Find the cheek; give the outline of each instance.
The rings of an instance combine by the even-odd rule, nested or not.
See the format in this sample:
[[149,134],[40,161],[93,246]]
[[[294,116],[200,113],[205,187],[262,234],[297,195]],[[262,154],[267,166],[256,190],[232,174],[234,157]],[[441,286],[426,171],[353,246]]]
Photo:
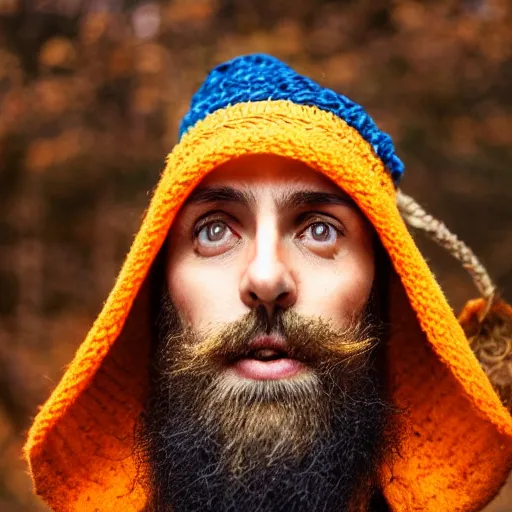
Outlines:
[[348,255],[340,261],[326,265],[317,266],[304,274],[301,280],[302,286],[302,293],[300,299],[300,312],[309,315],[316,316],[320,315],[324,318],[330,320],[338,327],[346,327],[352,319],[362,313],[370,296],[374,280],[375,268],[373,255],[370,251],[359,254]]
[[220,265],[197,264],[193,261],[179,261],[168,260],[167,275],[169,293],[183,320],[194,328],[198,329],[224,322],[235,321],[243,312],[237,291],[236,273],[231,269],[224,268]]

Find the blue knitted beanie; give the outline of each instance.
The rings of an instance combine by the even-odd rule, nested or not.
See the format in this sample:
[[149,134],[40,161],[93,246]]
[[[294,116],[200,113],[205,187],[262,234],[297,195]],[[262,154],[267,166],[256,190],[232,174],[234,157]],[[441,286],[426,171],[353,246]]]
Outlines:
[[276,58],[263,54],[253,54],[236,58],[219,65],[213,69],[192,99],[190,109],[181,122],[180,137],[198,122],[213,112],[236,104],[250,102],[285,100],[300,105],[311,106],[333,113],[359,132],[362,138],[368,142],[387,168],[395,184],[399,183],[404,171],[404,164],[395,153],[394,145],[390,136],[378,129],[375,123],[362,107],[346,97],[320,85],[308,78],[297,73],[291,68]]

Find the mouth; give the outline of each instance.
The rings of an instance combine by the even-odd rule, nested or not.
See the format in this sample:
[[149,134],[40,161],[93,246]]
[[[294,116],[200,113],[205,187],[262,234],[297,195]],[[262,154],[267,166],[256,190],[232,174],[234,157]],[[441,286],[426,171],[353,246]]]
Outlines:
[[285,339],[269,336],[264,336],[257,338],[250,343],[246,353],[232,364],[232,368],[239,377],[256,380],[274,380],[290,378],[295,376],[306,369],[305,364],[297,359],[292,358],[289,353]]

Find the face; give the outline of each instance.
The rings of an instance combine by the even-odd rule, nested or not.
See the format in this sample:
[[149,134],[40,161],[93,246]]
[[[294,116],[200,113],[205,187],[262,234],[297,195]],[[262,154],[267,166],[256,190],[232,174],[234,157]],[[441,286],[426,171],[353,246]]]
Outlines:
[[210,173],[190,195],[171,227],[165,265],[166,283],[161,304],[158,343],[153,362],[152,394],[146,407],[138,442],[150,468],[154,510],[321,510],[349,510],[369,501],[373,489],[376,465],[382,451],[387,406],[382,396],[382,383],[375,364],[382,328],[374,313],[375,277],[374,238],[372,228],[350,198],[333,183],[301,162],[269,155],[253,155],[230,161]]
[[207,176],[185,204],[173,225],[170,237],[167,271],[169,293],[185,320],[196,329],[236,320],[259,305],[263,305],[270,315],[276,307],[292,308],[298,313],[311,316],[320,315],[338,327],[344,327],[362,312],[368,300],[374,279],[375,270],[371,228],[349,197],[324,176],[300,162],[268,155],[258,155],[238,159],[223,165]]

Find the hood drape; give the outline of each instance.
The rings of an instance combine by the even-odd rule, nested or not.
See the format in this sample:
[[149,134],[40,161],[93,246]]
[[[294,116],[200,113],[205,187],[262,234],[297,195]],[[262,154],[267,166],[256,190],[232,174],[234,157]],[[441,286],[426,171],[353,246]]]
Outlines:
[[512,421],[474,355],[459,324],[396,208],[396,186],[404,167],[396,156],[389,136],[380,131],[359,105],[302,77],[272,57],[259,55],[238,58],[215,68],[193,100],[191,110],[183,121],[181,139],[171,152],[148,209],[108,300],[55,390],[34,420],[25,449],[36,491],[55,511],[142,511],[146,498],[133,451],[135,423],[147,396],[150,335],[149,278],[154,261],[184,200],[207,174],[226,161],[246,154],[272,154],[300,160],[329,178],[352,197],[373,226],[392,264],[387,305],[392,330],[388,350],[388,374],[391,396],[396,405],[407,412],[401,416],[404,434],[397,456],[383,463],[379,473],[383,493],[392,511],[478,511],[499,491],[512,467]]

